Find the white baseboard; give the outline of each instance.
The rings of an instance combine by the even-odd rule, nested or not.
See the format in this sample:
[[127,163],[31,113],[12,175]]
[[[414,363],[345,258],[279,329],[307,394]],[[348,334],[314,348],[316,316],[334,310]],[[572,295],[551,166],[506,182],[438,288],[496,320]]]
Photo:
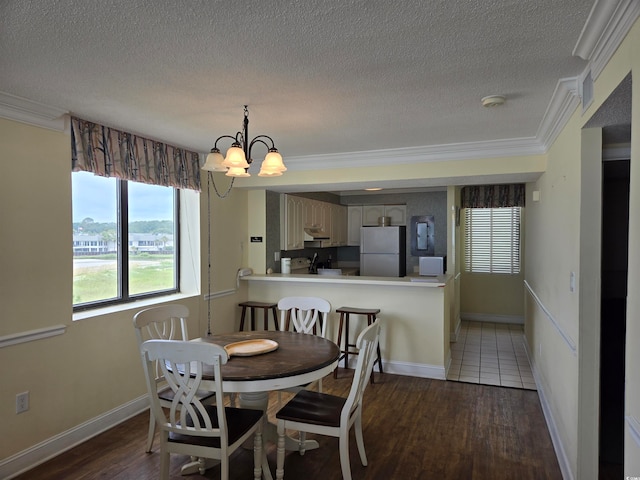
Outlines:
[[418,364],[406,362],[400,362],[395,361],[391,362],[383,362],[383,365],[385,373],[395,374],[409,376],[442,380],[446,380],[446,372],[445,367],[425,364]]
[[[429,378],[441,380],[446,380],[446,370],[449,366],[445,367],[425,364],[418,364],[406,362],[391,361],[391,362],[383,360],[383,372],[393,374],[423,378]],[[355,369],[357,361],[357,356],[354,356],[349,359],[348,368]],[[378,372],[377,364],[374,364],[373,373]],[[339,367],[342,368],[345,362],[341,361]],[[449,358],[449,365],[452,358]]]
[[632,415],[628,415],[624,417],[631,436],[631,438],[634,440],[636,448],[640,447],[640,422]]
[[89,420],[81,424],[0,461],[0,478],[8,480],[37,466],[103,432],[140,413],[149,407],[148,395],[146,394],[99,416]]
[[452,333],[451,334],[450,342],[457,342],[459,335],[462,321],[460,317],[458,317],[456,323],[455,327]]
[[499,323],[520,324],[524,325],[524,317],[516,315],[508,315],[486,314],[478,313],[462,312],[460,315],[462,320],[469,321],[486,322]]
[[563,478],[565,480],[574,480],[574,476],[563,444],[549,403],[543,386],[541,382],[534,362],[532,359],[527,342],[524,342],[525,350],[530,363],[543,413],[549,432]]

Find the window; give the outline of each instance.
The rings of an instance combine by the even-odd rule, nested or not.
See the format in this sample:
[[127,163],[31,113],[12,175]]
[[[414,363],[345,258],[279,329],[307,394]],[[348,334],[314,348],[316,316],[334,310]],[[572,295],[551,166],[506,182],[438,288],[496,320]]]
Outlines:
[[178,190],[172,187],[153,185],[98,176],[88,172],[73,172],[72,177],[73,230],[73,305],[76,310],[132,301],[145,297],[178,292],[178,245]]
[[465,271],[476,273],[518,274],[520,270],[520,227],[521,207],[509,207],[505,208],[465,208],[465,237],[464,241],[465,253]]

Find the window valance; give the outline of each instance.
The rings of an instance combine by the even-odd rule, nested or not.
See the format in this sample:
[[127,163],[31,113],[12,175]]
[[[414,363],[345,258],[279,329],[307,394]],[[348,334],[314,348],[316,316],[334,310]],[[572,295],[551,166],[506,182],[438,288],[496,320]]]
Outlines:
[[198,153],[84,120],[73,117],[71,122],[72,170],[93,172],[98,175],[135,181],[144,183],[190,189],[200,191],[200,165]]
[[461,191],[461,208],[487,208],[510,207],[525,207],[525,184],[510,184],[508,185],[492,185],[470,186],[463,187]]

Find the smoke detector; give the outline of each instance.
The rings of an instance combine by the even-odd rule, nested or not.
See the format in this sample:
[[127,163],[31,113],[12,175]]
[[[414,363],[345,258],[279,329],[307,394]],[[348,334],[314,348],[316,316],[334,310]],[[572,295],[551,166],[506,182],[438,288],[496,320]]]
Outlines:
[[481,102],[484,107],[494,107],[499,106],[504,104],[506,100],[506,97],[502,95],[491,95],[485,97],[481,99]]

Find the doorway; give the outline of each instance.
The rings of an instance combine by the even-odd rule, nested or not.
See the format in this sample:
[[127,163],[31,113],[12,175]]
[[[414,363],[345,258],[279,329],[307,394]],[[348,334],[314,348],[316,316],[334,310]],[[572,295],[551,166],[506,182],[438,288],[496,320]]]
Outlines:
[[625,387],[625,350],[628,249],[630,160],[625,160],[603,161],[602,210],[601,297],[600,320],[600,420],[599,443],[600,479],[622,478],[624,461],[624,413]]
[[598,441],[599,479],[604,480],[622,478],[624,469],[624,432],[625,370],[626,308],[628,261],[629,213],[631,119],[631,75],[629,73],[587,123],[586,128],[600,127],[602,132],[601,193],[600,263],[599,267],[600,287],[599,304],[599,319],[594,319],[599,341],[594,346],[599,351],[599,367],[596,371],[599,385],[598,396]]

